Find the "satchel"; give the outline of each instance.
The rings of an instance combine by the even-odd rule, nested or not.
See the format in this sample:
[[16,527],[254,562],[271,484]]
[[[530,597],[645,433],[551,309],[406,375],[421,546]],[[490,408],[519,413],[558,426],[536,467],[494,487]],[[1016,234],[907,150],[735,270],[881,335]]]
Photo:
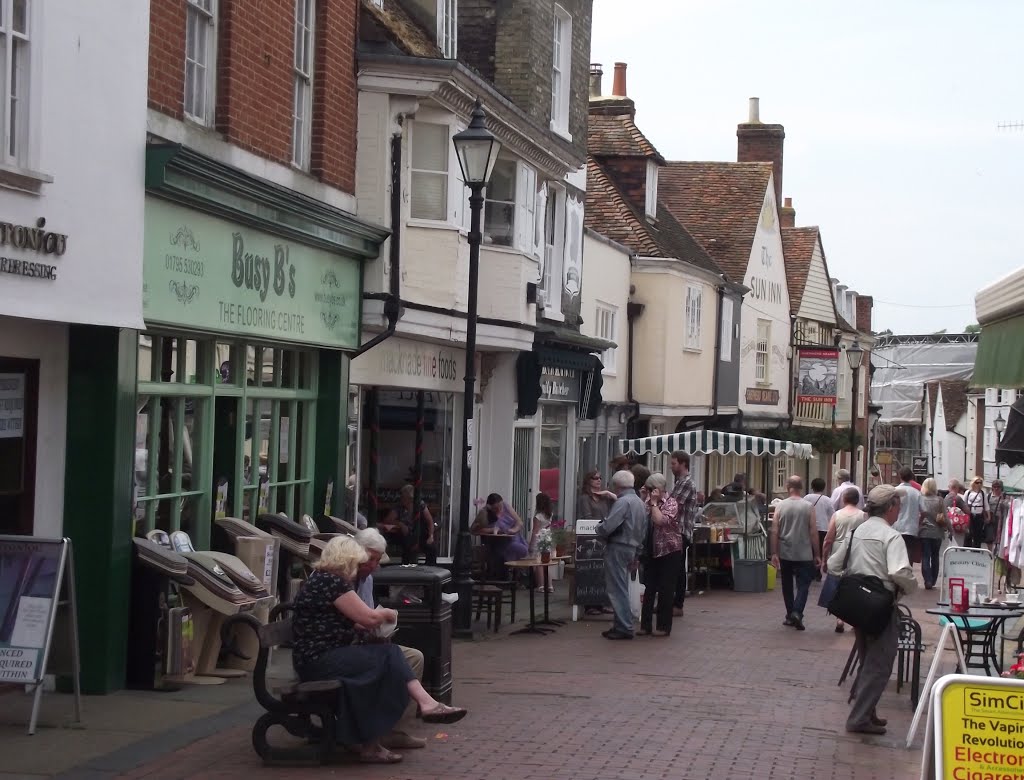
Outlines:
[[834,616],[871,636],[879,635],[885,630],[892,618],[894,602],[894,594],[886,588],[882,580],[877,577],[869,575],[849,574],[847,570],[855,533],[853,530],[844,560],[843,570],[834,595],[828,605],[828,611]]

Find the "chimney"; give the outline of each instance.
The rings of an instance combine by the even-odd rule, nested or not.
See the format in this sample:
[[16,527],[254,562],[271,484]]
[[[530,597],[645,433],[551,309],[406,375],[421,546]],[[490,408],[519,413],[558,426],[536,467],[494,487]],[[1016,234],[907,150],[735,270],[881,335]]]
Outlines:
[[858,331],[869,333],[873,333],[872,325],[873,303],[873,297],[856,295],[856,321],[855,326]]
[[615,62],[614,67],[613,83],[612,96],[623,97],[627,97],[626,74],[627,64],[623,62]]
[[589,94],[590,98],[596,98],[601,97],[602,93],[603,70],[601,63],[590,63],[590,81]]
[[782,200],[783,167],[784,127],[778,124],[764,124],[759,119],[759,98],[751,97],[749,103],[749,115],[748,122],[737,125],[737,160],[741,162],[770,162],[773,167],[773,176],[777,204]]
[[795,210],[792,205],[792,198],[786,197],[784,201],[784,206],[779,211],[780,227],[791,228],[795,227]]

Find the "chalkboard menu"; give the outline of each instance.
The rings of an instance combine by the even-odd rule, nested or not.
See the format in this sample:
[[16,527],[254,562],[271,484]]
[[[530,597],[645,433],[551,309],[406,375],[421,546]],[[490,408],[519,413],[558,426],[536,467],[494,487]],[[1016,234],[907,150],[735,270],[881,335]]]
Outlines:
[[596,536],[596,527],[600,521],[596,520],[577,519],[575,526],[576,537],[575,556],[575,604],[582,606],[610,606],[610,601],[606,593],[604,555],[605,543]]

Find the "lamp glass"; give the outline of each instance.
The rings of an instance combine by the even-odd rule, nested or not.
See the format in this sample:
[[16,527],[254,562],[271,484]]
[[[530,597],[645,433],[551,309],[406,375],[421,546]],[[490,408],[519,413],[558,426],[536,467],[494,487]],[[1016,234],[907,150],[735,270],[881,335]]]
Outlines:
[[1005,428],[1006,422],[1002,415],[1001,411],[993,422],[993,426],[998,436],[1002,434]]
[[864,352],[857,340],[847,349],[846,354],[849,365],[852,370],[858,370],[861,366]]
[[502,145],[487,128],[485,114],[479,102],[476,103],[469,126],[453,136],[453,140],[464,181],[468,186],[485,185],[489,180]]

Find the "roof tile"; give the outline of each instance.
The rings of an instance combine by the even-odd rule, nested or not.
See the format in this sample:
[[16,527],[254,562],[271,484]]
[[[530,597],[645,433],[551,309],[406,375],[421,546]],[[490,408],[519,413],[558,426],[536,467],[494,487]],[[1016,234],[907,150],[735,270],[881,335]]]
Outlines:
[[664,163],[664,159],[656,149],[638,128],[631,113],[611,114],[612,115],[591,113],[588,117],[588,153],[599,157],[610,156],[633,156],[652,157],[660,163]]
[[817,227],[782,227],[781,232],[786,273],[790,301],[791,313],[796,314],[799,310],[806,285],[815,246],[818,241],[819,231]]
[[406,54],[418,57],[443,59],[442,53],[433,39],[408,13],[399,2],[390,2],[380,6],[369,0],[361,0],[362,13],[372,18],[392,44]]

